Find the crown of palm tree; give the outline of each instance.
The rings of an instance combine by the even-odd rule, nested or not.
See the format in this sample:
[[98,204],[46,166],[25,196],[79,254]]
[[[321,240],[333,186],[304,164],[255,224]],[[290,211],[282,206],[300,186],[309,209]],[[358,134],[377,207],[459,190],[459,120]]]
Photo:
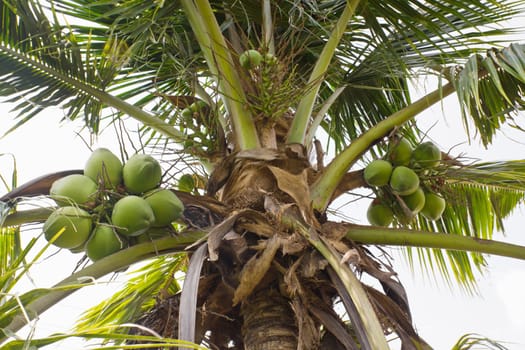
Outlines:
[[[426,192],[440,193],[447,205],[438,220],[412,212],[394,186],[374,187],[367,183],[360,166],[368,159],[390,159],[391,147],[404,138],[413,148],[425,141],[415,118],[430,106],[455,93],[461,105],[460,115],[486,148],[524,105],[525,45],[499,46],[501,37],[512,29],[492,27],[524,10],[522,1],[394,1],[386,0],[278,1],[173,1],[3,0],[0,6],[0,94],[13,104],[18,119],[10,133],[49,107],[64,107],[67,120],[82,119],[94,135],[113,122],[128,118],[139,123],[145,146],[174,161],[187,157],[211,165],[213,170],[202,175],[188,164],[197,185],[188,192],[175,191],[185,205],[184,225],[167,230],[178,234],[131,246],[84,268],[49,290],[32,290],[21,298],[35,312],[40,312],[81,286],[79,277],[97,278],[153,256],[121,292],[86,313],[74,333],[87,337],[99,337],[128,345],[156,341],[154,337],[116,325],[137,321],[162,334],[168,347],[172,338],[218,347],[256,349],[283,343],[298,348],[330,348],[330,343],[346,349],[387,349],[385,335],[396,334],[406,349],[430,349],[413,328],[408,299],[389,260],[375,250],[383,245],[405,245],[408,257],[473,291],[477,272],[486,266],[485,252],[524,259],[524,248],[491,240],[494,232],[503,229],[503,220],[524,200],[525,160],[465,163],[461,158],[442,152],[437,166],[429,170],[410,162]],[[361,189],[391,207],[393,228],[360,225],[334,220],[331,205],[338,196]],[[7,294],[19,278],[16,269],[32,246],[21,248],[5,237],[18,237],[20,223],[45,221],[49,208],[17,212],[6,205],[0,252],[7,258],[0,262],[2,292]],[[15,332],[25,323],[18,298],[0,297],[0,335]],[[40,178],[1,198],[13,208],[20,196],[47,195],[50,185],[62,173]],[[413,102],[409,86],[422,73],[438,77],[440,84],[436,90]],[[368,286],[358,278],[365,273],[378,281],[379,288]],[[71,334],[32,341],[35,345],[53,343]],[[184,288],[172,277],[177,272],[185,272]],[[257,57],[245,64],[241,58],[248,49]],[[324,164],[323,142],[332,160]],[[341,303],[346,315],[335,312]],[[168,170],[165,178],[179,177]],[[11,341],[7,346],[17,347],[20,341]]]

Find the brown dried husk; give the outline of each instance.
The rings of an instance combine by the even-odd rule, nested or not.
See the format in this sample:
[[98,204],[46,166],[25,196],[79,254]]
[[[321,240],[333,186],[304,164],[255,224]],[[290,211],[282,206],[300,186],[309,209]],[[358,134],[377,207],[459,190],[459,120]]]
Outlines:
[[[319,220],[307,200],[309,187],[316,177],[315,170],[302,158],[301,151],[287,149],[281,152],[274,150],[247,151],[231,157],[216,169],[217,175],[212,177],[214,190],[220,200],[207,202],[200,197],[196,204],[191,196],[183,197],[186,207],[197,207],[186,214],[203,215],[207,220],[191,219],[192,223],[209,223],[208,246],[208,260],[204,262],[197,294],[197,305],[180,305],[179,312],[198,314],[194,340],[214,349],[241,349],[250,350],[283,349],[355,349],[362,348],[355,330],[356,324],[341,319],[333,307],[348,296],[341,288],[335,273],[328,274],[326,261],[283,217],[291,218],[312,228],[339,252],[343,263],[351,264],[357,273],[365,273],[378,280],[383,290],[365,286],[376,314],[384,327],[385,334],[395,333],[403,340],[403,349],[416,349],[419,341],[423,349],[429,348],[419,337],[412,326],[406,293],[388,262],[381,262],[366,248],[345,239],[348,224]],[[160,320],[169,319],[160,314],[158,319],[151,316],[144,319],[145,326],[163,330]],[[159,313],[166,309],[160,302],[154,309]]]

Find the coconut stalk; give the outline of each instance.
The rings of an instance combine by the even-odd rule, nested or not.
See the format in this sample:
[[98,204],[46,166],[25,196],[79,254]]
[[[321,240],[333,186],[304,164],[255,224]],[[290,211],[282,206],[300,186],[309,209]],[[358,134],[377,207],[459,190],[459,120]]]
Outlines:
[[190,24],[210,69],[210,71],[217,81],[219,88],[219,92],[227,109],[232,121],[237,143],[241,150],[251,149],[259,147],[259,141],[257,131],[253,122],[251,115],[246,107],[247,100],[238,75],[235,70],[231,54],[214,15],[212,8],[207,0],[185,0],[181,2],[188,17]]
[[406,107],[391,115],[374,126],[365,132],[351,143],[344,151],[337,155],[325,169],[322,174],[311,187],[311,198],[315,209],[322,212],[327,208],[334,193],[341,180],[351,167],[370,147],[375,142],[388,134],[395,128],[410,120],[423,111],[441,100],[455,91],[453,83],[448,83],[440,88],[439,88]]
[[53,212],[54,208],[35,208],[37,209],[32,209],[20,211],[16,211],[6,217],[4,222],[2,226],[7,227],[19,226],[23,224],[34,223],[40,223],[45,221],[49,216]]
[[346,29],[347,24],[350,20],[354,13],[356,8],[361,0],[348,0],[344,10],[323,49],[312,71],[307,84],[310,88],[306,94],[299,103],[287,138],[287,143],[298,143],[305,144],[305,136],[308,125],[319,90],[330,63],[334,55],[338,45]]

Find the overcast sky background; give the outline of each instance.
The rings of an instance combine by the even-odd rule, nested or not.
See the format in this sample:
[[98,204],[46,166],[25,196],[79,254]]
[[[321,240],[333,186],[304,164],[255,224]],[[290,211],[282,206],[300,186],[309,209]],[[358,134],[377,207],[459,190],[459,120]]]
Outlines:
[[[478,279],[480,294],[472,296],[455,287],[449,288],[439,277],[435,280],[430,276],[420,271],[411,271],[401,252],[393,248],[392,253],[395,259],[395,268],[408,292],[415,324],[421,336],[436,349],[449,349],[461,335],[474,332],[493,339],[509,342],[505,345],[512,350],[525,349],[525,299],[523,295],[525,288],[525,262],[508,258],[489,257],[489,269]],[[13,133],[0,140],[0,153],[15,155],[19,184],[44,174],[67,169],[82,168],[90,152],[83,139],[75,133],[81,129],[81,123],[76,122],[60,123],[64,111],[58,109],[47,111]],[[423,130],[429,130],[429,137],[444,150],[452,149],[452,154],[464,154],[475,159],[492,160],[525,159],[525,133],[507,127],[499,133],[496,142],[487,150],[483,149],[475,138],[469,145],[461,120],[455,96],[451,96],[440,106],[436,106],[418,118]],[[68,330],[82,311],[115,291],[121,284],[118,279],[103,278],[96,287],[87,287],[75,293],[44,314],[36,324],[37,336]],[[81,255],[64,252],[45,259],[32,270],[33,282],[25,281],[20,287],[20,291],[32,286],[47,287],[59,281],[72,272]],[[521,207],[506,223],[506,235],[497,234],[494,239],[525,245],[525,210]],[[115,134],[111,128],[102,134],[93,147],[106,147],[118,152]],[[8,180],[13,169],[11,157],[4,155],[0,157],[0,174]],[[12,116],[8,112],[8,105],[0,105],[4,115],[0,128],[1,135],[12,125]],[[80,342],[66,342],[45,349],[82,349]],[[24,233],[25,238],[39,233],[39,228],[33,228]],[[85,139],[89,140],[88,133],[81,132]],[[516,40],[525,41],[525,36],[521,35]],[[359,213],[352,213],[352,218],[357,218]],[[420,92],[424,93],[424,87],[420,86]],[[0,194],[7,192],[2,187]]]

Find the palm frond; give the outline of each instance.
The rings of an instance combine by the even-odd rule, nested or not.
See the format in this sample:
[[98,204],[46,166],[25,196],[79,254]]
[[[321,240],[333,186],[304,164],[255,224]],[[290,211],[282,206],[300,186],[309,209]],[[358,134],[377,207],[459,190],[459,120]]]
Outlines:
[[[19,310],[13,310],[14,319],[6,321],[10,322],[6,328],[11,332],[16,332],[33,319],[36,315],[40,314],[70,294],[76,289],[83,287],[93,280],[115,271],[125,268],[133,264],[146,259],[165,254],[177,252],[183,252],[187,246],[202,238],[204,232],[198,231],[193,231],[173,237],[168,237],[156,240],[155,242],[147,242],[135,245],[120,251],[95,262],[67,277],[50,288],[42,289],[44,292],[36,297],[28,306],[32,312],[26,315]],[[52,243],[47,242],[46,247]]]
[[[41,338],[33,338],[14,340],[1,345],[3,350],[13,350],[39,348],[55,344],[58,345],[63,341],[74,338],[78,338],[92,342],[81,346],[85,350],[137,349],[139,345],[142,349],[152,348],[159,349],[174,349],[178,348],[202,350],[206,350],[207,348],[185,341],[163,337],[150,330],[142,329],[147,333],[152,335],[143,335],[125,334],[130,327],[140,327],[132,324],[125,324],[121,325],[111,325],[100,327],[94,327],[84,331],[72,332],[64,334],[55,334]],[[134,342],[132,345],[120,344],[124,342]],[[103,343],[107,345],[99,345]]]
[[478,55],[471,57],[460,71],[453,79],[462,109],[462,113],[466,126],[471,118],[482,142],[486,146],[491,143],[496,131],[504,124],[513,122],[512,117],[517,115],[517,111],[525,109],[525,44],[511,44],[510,46],[501,50],[493,49],[488,51],[485,57]]
[[[444,189],[444,194],[452,206],[453,212],[461,212],[463,207],[468,212],[468,216],[462,218],[465,223],[470,222],[471,227],[456,225],[456,231],[474,237],[492,239],[493,230],[504,231],[503,221],[525,198],[525,160],[475,163],[471,165],[448,169],[445,174],[447,183]],[[451,230],[453,225],[447,225]]]
[[[125,43],[97,28],[87,30],[85,26],[74,27],[50,22],[43,13],[43,9],[32,1],[17,1],[11,7],[4,1],[2,9],[5,18],[10,19],[2,29],[0,40],[0,78],[0,94],[6,97],[6,102],[13,102],[20,120],[11,130],[26,122],[47,107],[60,107],[67,108],[66,117],[72,120],[82,115],[86,125],[94,132],[98,132],[100,120],[103,116],[104,107],[109,106],[140,120],[144,124],[157,130],[167,136],[177,140],[185,139],[180,132],[160,119],[125,101],[106,92],[108,88],[120,74],[131,74],[128,70],[122,68],[129,59],[130,49]],[[123,82],[138,78],[135,74],[119,80],[121,86],[127,86]]]
[[345,7],[327,40],[313,68],[308,82],[314,85],[311,88],[300,101],[297,107],[294,120],[293,120],[287,140],[288,143],[304,143],[304,138],[309,120],[322,82],[319,78],[325,75],[330,65],[330,62],[335,54],[341,39],[345,33],[347,24],[354,14],[355,10],[359,3],[359,0],[356,0],[347,2]]
[[[479,50],[479,44],[486,38],[488,44],[491,40],[488,36],[496,32],[503,33],[509,29],[501,28],[498,32],[491,28],[485,28],[484,25],[498,23],[518,13],[523,9],[523,4],[519,1],[505,1],[501,2],[487,1],[464,1],[452,0],[444,1],[432,0],[423,2],[419,1],[411,1],[405,4],[394,0],[386,1],[374,0],[368,2],[366,7],[363,11],[363,16],[376,35],[385,38],[389,36],[401,37],[406,42],[415,47],[411,50],[415,55],[419,54],[417,47],[432,47],[434,54],[429,56],[444,63],[450,58],[450,54],[456,56],[469,46],[477,44],[465,51],[470,53],[472,49]],[[425,46],[420,42],[426,42]]]
[[[198,45],[192,33],[186,18],[177,2],[166,3],[162,6],[157,2],[139,3],[131,3],[126,6],[116,6],[109,2],[96,2],[81,0],[64,1],[58,0],[54,2],[57,12],[92,23],[101,28],[109,42],[116,40],[126,45],[129,49],[127,65],[122,67],[123,71],[114,81],[110,90],[117,92],[119,97],[127,99],[134,97],[144,102],[136,104],[142,106],[153,99],[159,97],[152,93],[163,94],[174,93],[184,86],[187,90],[194,82],[195,71],[203,70],[206,66]],[[72,28],[84,36],[89,35],[93,29],[89,27],[71,24]]]
[[[377,123],[410,103],[410,97],[408,93],[408,79],[415,76],[423,68],[435,69],[441,65],[464,62],[468,56],[500,43],[499,37],[510,29],[496,29],[483,27],[483,25],[503,20],[516,13],[522,5],[516,2],[502,4],[490,2],[479,2],[451,1],[445,4],[434,1],[425,4],[413,2],[408,4],[391,1],[367,2],[367,7],[349,28],[346,38],[348,42],[340,47],[341,55],[345,60],[334,66],[342,67],[341,71],[327,77],[325,91],[321,91],[321,99],[326,99],[338,86],[346,86],[345,90],[331,110],[323,125],[339,149]],[[407,128],[406,132],[414,132]]]
[[302,234],[323,256],[330,265],[333,270],[334,275],[338,277],[341,283],[341,287],[349,296],[348,300],[355,305],[345,305],[356,328],[361,328],[357,331],[359,342],[370,348],[379,349],[383,350],[388,348],[382,329],[376,314],[373,312],[368,312],[365,310],[373,310],[370,300],[363,286],[359,281],[352,270],[346,265],[341,263],[340,255],[329,245],[322,240],[316,237],[312,237],[307,228],[303,229]]
[[0,232],[0,277],[0,301],[0,305],[3,304],[5,293],[9,292],[13,285],[10,280],[14,278],[13,274],[12,267],[19,256],[21,252],[20,237],[20,232],[18,227],[1,227]]
[[185,270],[186,254],[180,253],[169,256],[164,256],[156,258],[144,266],[133,272],[132,275],[121,290],[117,292],[112,296],[86,311],[79,320],[75,328],[79,332],[84,332],[94,328],[104,329],[104,326],[111,325],[118,325],[137,321],[138,317],[153,307],[157,298],[161,298],[178,293],[181,289],[175,277],[175,273]]
[[[9,227],[5,227],[4,223],[7,217],[13,210],[11,206],[7,203],[0,201],[0,276],[2,276],[0,279],[0,305],[2,305],[5,299],[3,295],[11,289],[11,283],[6,281],[13,278],[12,273],[13,266],[16,266],[15,262],[21,254],[22,248],[20,237],[20,228],[16,226]],[[8,190],[17,186],[17,176],[16,161],[13,157],[13,169],[10,182],[0,173],[0,179],[4,184]]]
[[502,344],[503,342],[496,341],[480,335],[471,333],[470,334],[466,334],[462,336],[452,348],[451,350],[462,350],[479,349],[481,348],[489,350],[507,350],[508,348]]
[[[108,1],[103,3],[80,0],[64,1],[59,0],[54,2],[55,10],[61,14],[92,23],[109,38],[105,43],[117,42],[128,50],[125,64],[107,87],[107,91],[126,101],[133,101],[134,106],[150,110],[157,118],[183,132],[187,131],[181,124],[181,112],[184,107],[171,102],[173,97],[198,96],[204,100],[217,100],[216,95],[209,99],[207,94],[217,90],[216,86],[210,83],[212,76],[208,70],[200,48],[179,2],[159,3],[154,2],[144,3],[131,3],[126,6],[116,6]],[[141,130],[146,144],[159,144],[166,143],[166,135],[150,125],[144,125]],[[93,30],[89,27],[71,24],[75,31],[87,38]],[[205,89],[199,85],[204,83]]]
[[[16,249],[16,254],[5,257],[7,265],[0,276],[0,343],[8,337],[12,336],[12,331],[9,327],[16,318],[21,319],[25,319],[26,323],[30,321],[30,313],[28,305],[53,291],[69,291],[79,288],[78,284],[66,286],[58,286],[54,288],[36,288],[20,294],[11,292],[22,278],[26,275],[29,270],[42,256],[47,250],[52,243],[48,243],[36,252],[35,249],[38,238],[32,238],[23,249],[17,248],[17,244],[9,245],[6,250],[12,249]],[[2,237],[3,243],[13,243],[13,237],[16,243],[16,238],[15,234],[18,234],[19,227],[11,227],[7,228],[2,228],[1,235],[13,235],[10,237]],[[34,253],[36,255],[28,261],[26,260],[29,255]]]
[[[33,1],[18,1],[14,2],[4,1],[1,8],[3,21],[0,42],[0,58],[1,66],[0,75],[2,79],[0,90],[3,96],[10,96],[7,101],[14,102],[16,111],[21,119],[17,126],[22,124],[47,107],[54,106],[65,106],[73,100],[77,100],[77,107],[67,111],[72,120],[82,111],[95,116],[88,124],[95,128],[97,123],[95,121],[100,112],[102,104],[87,93],[63,81],[38,68],[33,62],[38,63],[66,77],[87,83],[87,73],[82,58],[83,50],[75,35],[58,24],[52,24],[45,14],[43,8]],[[93,86],[100,82],[89,82]]]
[[[68,114],[70,118],[74,118],[81,110],[88,113],[86,123],[93,128],[93,133],[98,130],[102,106],[107,105],[115,108],[122,113],[125,113],[152,128],[175,140],[184,140],[185,136],[180,131],[158,118],[127,102],[105,92],[90,84],[65,75],[61,72],[38,61],[31,57],[4,46],[0,46],[0,75],[4,79],[0,85],[0,93],[12,95],[10,102],[21,101],[17,103],[15,109],[21,109],[19,115],[25,117],[17,124],[10,131],[23,124],[45,108],[51,106],[61,106],[65,98],[65,105],[70,107]],[[91,114],[96,109],[97,115]],[[84,108],[90,108],[89,112]]]

